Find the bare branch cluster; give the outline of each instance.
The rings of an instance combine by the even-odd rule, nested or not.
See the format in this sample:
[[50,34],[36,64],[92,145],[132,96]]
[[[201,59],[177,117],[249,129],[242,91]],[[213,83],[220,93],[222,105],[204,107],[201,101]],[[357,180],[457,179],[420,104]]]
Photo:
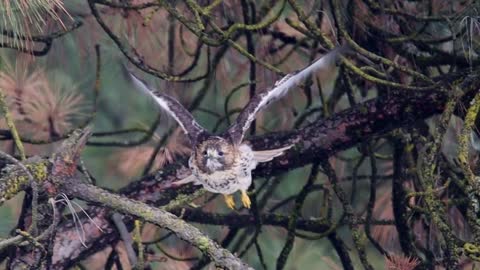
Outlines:
[[[19,91],[16,77],[0,72],[1,108],[5,115],[5,123],[0,123],[0,140],[13,143],[0,156],[4,168],[0,180],[0,201],[4,203],[26,190],[23,209],[14,236],[0,242],[0,258],[7,259],[9,268],[60,269],[83,265],[84,261],[111,247],[104,268],[122,267],[118,243],[125,242],[128,264],[139,269],[156,262],[201,269],[212,261],[218,267],[230,269],[269,268],[286,269],[295,264],[295,243],[327,241],[333,248],[332,259],[318,258],[318,264],[329,264],[340,269],[357,269],[357,260],[363,269],[374,269],[379,257],[387,269],[460,269],[480,262],[480,192],[478,160],[478,113],[480,106],[480,32],[479,5],[474,1],[389,1],[381,4],[371,0],[351,1],[248,1],[124,1],[88,0],[81,8],[65,6],[65,10],[74,20],[64,21],[64,27],[38,36],[6,27],[1,34],[9,40],[0,46],[39,56],[53,55],[52,44],[66,37],[89,38],[103,46],[96,48],[97,62],[91,104],[85,117],[77,121],[60,117],[58,106],[41,115],[49,120],[44,137],[38,138],[25,131],[35,123],[36,103],[28,103],[28,92],[33,100],[36,91]],[[255,180],[251,189],[252,209],[222,213],[212,197],[193,185],[179,187],[173,183],[188,175],[186,155],[190,152],[176,130],[161,123],[159,115],[150,126],[91,133],[89,125],[97,115],[105,113],[98,100],[99,94],[110,90],[108,83],[100,85],[107,68],[100,60],[100,52],[108,50],[104,44],[115,47],[121,54],[122,60],[155,78],[162,90],[179,99],[195,115],[209,116],[212,132],[217,132],[228,126],[247,100],[259,93],[278,77],[308,64],[338,45],[347,45],[353,53],[342,58],[337,69],[324,76],[313,76],[254,122],[247,139],[254,149],[268,149],[295,143],[286,154],[260,166],[254,171]],[[115,166],[130,176],[140,167],[144,174],[116,192],[100,188],[79,157],[85,145],[98,149],[121,146],[125,151]],[[62,140],[64,145],[46,157],[28,157],[23,145],[45,145]],[[273,258],[266,254],[265,232],[281,227],[280,247]],[[63,209],[79,207],[73,198],[85,202],[85,215],[73,211],[71,219],[64,219]],[[229,228],[216,239],[202,228]],[[14,40],[45,44],[42,50],[33,50]],[[185,245],[190,257],[184,258],[174,251]],[[155,133],[159,126],[168,130],[158,139]],[[152,223],[155,237],[144,237]],[[169,242],[170,234],[180,239]],[[220,104],[221,109],[205,104]],[[293,180],[296,188],[287,188]]]

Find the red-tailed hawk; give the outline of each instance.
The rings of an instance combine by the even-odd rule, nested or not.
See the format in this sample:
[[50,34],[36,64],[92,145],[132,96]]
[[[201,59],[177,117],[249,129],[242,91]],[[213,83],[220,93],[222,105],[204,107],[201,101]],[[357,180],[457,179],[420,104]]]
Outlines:
[[244,136],[258,112],[282,97],[292,88],[300,84],[305,78],[314,73],[331,69],[340,54],[340,49],[335,49],[305,68],[301,70],[288,74],[276,82],[272,88],[260,93],[252,98],[226,132],[218,136],[213,135],[198,124],[188,110],[172,97],[148,86],[140,79],[130,72],[133,83],[144,92],[151,96],[159,106],[177,121],[190,140],[194,150],[189,160],[189,165],[192,175],[175,183],[182,184],[193,182],[202,185],[207,191],[224,194],[228,208],[234,208],[233,193],[240,190],[243,204],[246,208],[250,207],[251,202],[246,192],[252,181],[251,172],[259,163],[269,161],[276,157],[281,155],[294,145],[290,145],[280,148],[261,151],[256,151],[242,141]]

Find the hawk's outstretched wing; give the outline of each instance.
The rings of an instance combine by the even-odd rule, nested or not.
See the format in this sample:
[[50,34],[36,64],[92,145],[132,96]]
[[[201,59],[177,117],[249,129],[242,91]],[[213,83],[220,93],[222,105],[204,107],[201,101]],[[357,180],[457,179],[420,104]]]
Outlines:
[[272,102],[277,100],[284,96],[290,89],[298,85],[307,77],[315,72],[329,68],[334,64],[337,58],[345,49],[345,47],[341,47],[333,50],[319,59],[309,66],[301,70],[288,74],[281,79],[275,82],[274,87],[253,97],[240,113],[235,122],[227,131],[232,139],[234,144],[240,144],[246,131],[248,130],[257,113],[266,107]]
[[176,120],[190,140],[193,146],[195,144],[199,135],[207,131],[201,126],[196,122],[194,118],[188,110],[180,104],[177,100],[172,97],[148,86],[146,83],[136,76],[131,71],[127,69],[128,72],[135,86],[143,91],[153,98],[157,104],[171,116]]

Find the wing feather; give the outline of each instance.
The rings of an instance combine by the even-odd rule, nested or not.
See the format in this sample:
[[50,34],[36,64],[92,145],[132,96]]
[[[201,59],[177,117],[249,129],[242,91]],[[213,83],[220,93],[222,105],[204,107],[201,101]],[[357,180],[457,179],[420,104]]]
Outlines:
[[292,145],[290,145],[288,146],[276,149],[265,150],[257,151],[253,151],[254,158],[256,162],[263,163],[261,162],[266,162],[270,161],[276,157],[283,155],[284,152],[294,146]]
[[199,125],[189,111],[178,102],[177,100],[170,96],[150,87],[142,80],[136,76],[129,70],[127,69],[131,79],[134,85],[144,93],[145,93],[152,97],[157,104],[172,117],[173,117],[183,130],[190,140],[193,145],[195,144],[199,135],[207,132],[203,127]]
[[266,107],[271,103],[281,98],[292,88],[300,84],[307,77],[314,73],[323,69],[324,70],[332,66],[335,62],[338,56],[343,50],[344,50],[344,46],[333,50],[319,59],[309,66],[301,70],[288,74],[276,82],[272,88],[253,97],[240,113],[235,122],[227,131],[232,139],[234,144],[241,144],[244,135],[249,128],[257,113]]

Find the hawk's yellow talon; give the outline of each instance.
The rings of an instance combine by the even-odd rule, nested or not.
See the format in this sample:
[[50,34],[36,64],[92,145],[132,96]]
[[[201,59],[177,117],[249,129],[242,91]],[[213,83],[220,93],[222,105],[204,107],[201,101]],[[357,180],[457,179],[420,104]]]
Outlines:
[[251,201],[246,191],[242,190],[241,193],[241,199],[243,204],[246,208],[250,208],[251,204]]
[[234,209],[235,208],[235,204],[233,195],[228,195],[224,194],[224,198],[227,205],[230,209]]

